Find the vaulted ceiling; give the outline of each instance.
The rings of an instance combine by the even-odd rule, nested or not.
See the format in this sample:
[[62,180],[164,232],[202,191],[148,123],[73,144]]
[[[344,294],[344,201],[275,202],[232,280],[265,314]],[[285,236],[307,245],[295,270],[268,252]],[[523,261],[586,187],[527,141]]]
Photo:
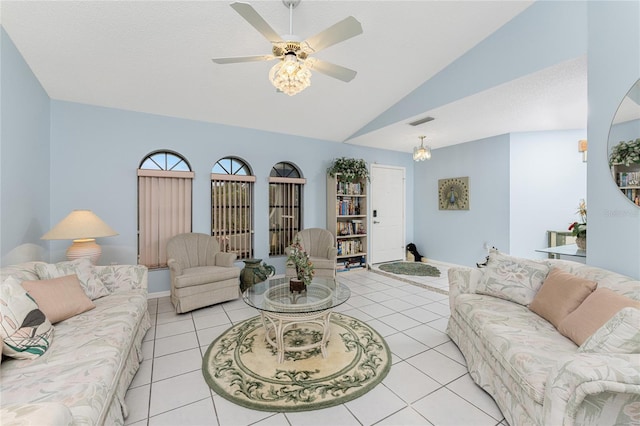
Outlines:
[[[293,32],[304,40],[350,15],[361,21],[364,33],[317,53],[316,57],[358,71],[356,78],[348,84],[313,71],[311,87],[292,97],[277,92],[267,78],[274,61],[221,65],[213,63],[210,58],[270,54],[271,44],[230,7],[228,1],[3,1],[0,7],[0,22],[52,99],[231,125],[345,143],[409,152],[423,133],[434,148],[514,131],[586,128],[586,60],[582,58],[562,63],[423,113],[437,119],[422,128],[407,126],[405,120],[350,138],[362,128],[532,4],[528,1],[303,1],[293,10]],[[253,1],[249,3],[280,35],[289,33],[289,11],[281,1]]]

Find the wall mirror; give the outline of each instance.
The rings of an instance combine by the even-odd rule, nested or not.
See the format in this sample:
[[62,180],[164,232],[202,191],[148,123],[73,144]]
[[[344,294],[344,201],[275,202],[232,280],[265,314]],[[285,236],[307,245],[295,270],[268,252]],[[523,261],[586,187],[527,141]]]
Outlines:
[[608,140],[608,153],[612,176],[622,196],[640,208],[640,79],[638,79],[621,102],[611,125]]

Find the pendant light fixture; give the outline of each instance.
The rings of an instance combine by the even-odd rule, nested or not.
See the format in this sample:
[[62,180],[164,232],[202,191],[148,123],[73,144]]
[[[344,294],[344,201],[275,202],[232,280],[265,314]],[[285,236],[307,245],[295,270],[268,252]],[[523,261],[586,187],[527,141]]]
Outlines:
[[423,161],[427,160],[431,158],[431,150],[429,146],[425,147],[424,144],[424,140],[427,136],[419,136],[421,143],[419,147],[417,145],[414,149],[413,156],[413,160],[416,161]]

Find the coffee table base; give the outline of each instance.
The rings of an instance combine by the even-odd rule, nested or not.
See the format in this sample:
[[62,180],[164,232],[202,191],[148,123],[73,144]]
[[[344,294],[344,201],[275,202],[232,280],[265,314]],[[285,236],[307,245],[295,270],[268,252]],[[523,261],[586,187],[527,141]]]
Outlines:
[[[278,363],[284,362],[284,353],[287,351],[304,351],[320,347],[323,358],[327,358],[327,346],[330,335],[330,320],[332,309],[309,313],[278,313],[261,311],[261,316],[265,332],[265,340],[273,347],[277,350]],[[284,344],[284,335],[287,329],[294,328],[300,324],[314,324],[319,326],[322,331],[322,337],[321,341],[308,345],[291,347]]]

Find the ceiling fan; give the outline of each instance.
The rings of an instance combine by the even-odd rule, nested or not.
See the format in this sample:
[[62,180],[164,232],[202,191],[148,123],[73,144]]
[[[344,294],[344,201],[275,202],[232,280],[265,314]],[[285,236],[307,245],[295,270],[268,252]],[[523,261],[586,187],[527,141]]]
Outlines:
[[299,4],[301,0],[282,0],[284,5],[290,10],[290,23],[289,34],[281,36],[262,18],[250,4],[238,2],[229,5],[267,39],[272,45],[272,53],[268,55],[262,55],[239,57],[219,58],[211,59],[218,64],[226,64],[259,61],[267,61],[278,59],[280,60],[271,70],[269,77],[271,81],[277,89],[291,96],[303,90],[310,85],[311,69],[345,82],[351,81],[357,75],[356,71],[331,63],[310,57],[310,55],[328,47],[356,36],[363,32],[361,24],[354,17],[350,16],[317,34],[302,41],[297,36],[293,35],[293,9]]

